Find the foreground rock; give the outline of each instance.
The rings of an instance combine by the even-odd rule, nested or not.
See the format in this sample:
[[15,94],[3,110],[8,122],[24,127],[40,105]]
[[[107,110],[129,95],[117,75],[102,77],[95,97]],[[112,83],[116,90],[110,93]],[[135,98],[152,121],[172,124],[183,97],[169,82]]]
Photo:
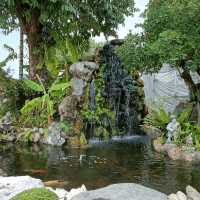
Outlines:
[[182,193],[184,192],[179,191],[175,194],[171,194],[168,196],[168,200],[200,200],[200,194],[196,189],[191,186],[187,186],[186,189],[186,194]]
[[78,195],[71,199],[74,200],[167,200],[167,196],[164,194],[159,192],[152,189],[146,188],[146,187],[131,183],[126,183],[122,184],[117,184],[111,185],[107,187],[101,189],[85,192]]
[[184,146],[180,147],[175,144],[162,144],[159,139],[155,140],[153,142],[154,149],[159,153],[162,153],[168,156],[169,156],[170,159],[175,160],[181,160],[189,162],[200,162],[200,151],[196,151],[195,149],[188,146]]
[[[40,179],[36,179],[29,176],[19,176],[13,177],[15,176],[11,177],[0,177],[0,200],[10,200],[11,198],[24,191],[27,190],[35,188],[45,188],[45,187],[45,186],[41,180]],[[46,188],[55,193],[59,198],[59,200],[70,200],[75,196],[82,192],[86,192],[87,191],[85,186],[83,184],[82,187],[75,189],[71,189],[69,192],[63,189],[58,188],[54,189],[50,188],[52,187],[47,187]]]
[[23,176],[19,177],[0,177],[0,200],[8,200],[13,197],[17,194],[20,193],[25,190],[35,188],[40,188],[44,187],[44,185],[41,180],[33,178],[32,178],[29,176]]

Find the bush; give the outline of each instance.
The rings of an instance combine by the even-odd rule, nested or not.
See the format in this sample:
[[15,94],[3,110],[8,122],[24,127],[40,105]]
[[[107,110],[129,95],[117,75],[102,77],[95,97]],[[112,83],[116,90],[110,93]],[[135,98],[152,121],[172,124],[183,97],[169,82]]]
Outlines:
[[11,198],[11,200],[57,200],[59,199],[57,195],[49,190],[45,188],[33,188],[35,189],[26,190],[22,192],[15,196],[16,197]]

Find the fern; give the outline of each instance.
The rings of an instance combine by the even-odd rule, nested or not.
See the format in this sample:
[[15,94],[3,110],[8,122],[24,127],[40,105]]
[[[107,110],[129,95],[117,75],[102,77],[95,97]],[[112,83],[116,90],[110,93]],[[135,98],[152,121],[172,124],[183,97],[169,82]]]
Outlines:
[[153,126],[162,130],[165,130],[167,125],[170,121],[170,117],[168,113],[162,108],[159,108],[159,110],[154,110],[156,109],[151,110],[151,111],[144,119],[144,124],[148,125]]
[[177,120],[181,125],[185,123],[186,122],[188,122],[191,115],[192,109],[192,107],[189,107],[185,109],[177,118]]

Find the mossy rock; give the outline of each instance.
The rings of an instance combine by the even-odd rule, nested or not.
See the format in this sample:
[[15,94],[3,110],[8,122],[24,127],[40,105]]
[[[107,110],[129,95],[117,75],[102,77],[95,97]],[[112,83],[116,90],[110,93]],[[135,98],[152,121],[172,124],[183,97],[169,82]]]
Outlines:
[[81,133],[80,140],[80,145],[83,146],[87,145],[87,140],[84,134],[85,133]]
[[16,195],[15,197],[11,198],[11,200],[59,200],[58,196],[56,194],[45,188],[33,188],[35,189],[26,190]]

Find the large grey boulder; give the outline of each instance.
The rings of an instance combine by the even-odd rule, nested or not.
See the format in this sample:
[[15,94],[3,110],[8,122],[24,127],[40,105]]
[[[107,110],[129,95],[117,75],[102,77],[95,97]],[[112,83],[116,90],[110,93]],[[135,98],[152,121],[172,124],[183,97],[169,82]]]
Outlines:
[[17,177],[0,177],[0,200],[8,200],[13,197],[17,194],[22,192],[22,191],[34,188],[39,188],[44,187],[44,185],[41,180],[33,178],[32,178],[29,176],[21,176]]
[[131,183],[124,183],[122,184],[116,184],[108,186],[107,187],[91,191],[81,193],[73,198],[71,199],[74,200],[167,200],[167,195],[164,194],[159,192],[152,189],[147,188],[143,186]]

